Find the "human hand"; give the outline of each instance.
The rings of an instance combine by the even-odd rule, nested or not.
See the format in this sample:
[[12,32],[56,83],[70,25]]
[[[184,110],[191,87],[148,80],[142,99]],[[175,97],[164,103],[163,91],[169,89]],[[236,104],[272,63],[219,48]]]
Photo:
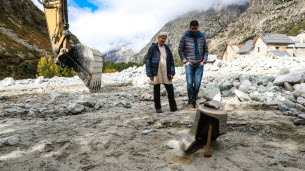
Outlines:
[[154,77],[149,77],[151,81],[154,81]]
[[192,65],[192,63],[190,62],[186,62],[185,65]]
[[204,62],[200,62],[200,65],[205,65]]
[[174,79],[174,75],[169,75],[170,80],[173,80]]

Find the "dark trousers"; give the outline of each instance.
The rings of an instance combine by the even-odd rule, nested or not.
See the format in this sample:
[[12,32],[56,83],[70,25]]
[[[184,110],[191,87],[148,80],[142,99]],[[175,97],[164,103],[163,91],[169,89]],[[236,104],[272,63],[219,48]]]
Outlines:
[[188,104],[191,105],[195,105],[197,100],[198,94],[200,89],[202,77],[203,75],[204,66],[199,64],[193,65],[187,65],[185,66],[186,70],[187,89],[188,93],[188,99],[189,97]]
[[[165,87],[167,91],[168,97],[170,108],[171,110],[175,110],[177,107],[176,100],[175,102],[174,95],[174,89],[173,84],[164,84]],[[160,91],[160,84],[156,84],[155,86],[154,84],[154,97],[155,109],[161,109]]]

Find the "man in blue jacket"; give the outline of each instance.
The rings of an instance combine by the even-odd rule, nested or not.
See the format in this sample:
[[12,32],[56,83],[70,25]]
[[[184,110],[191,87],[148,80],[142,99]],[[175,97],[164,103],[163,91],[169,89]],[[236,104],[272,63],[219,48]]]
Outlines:
[[199,25],[198,21],[194,20],[190,24],[190,30],[186,31],[186,32],[182,37],[179,44],[179,54],[182,61],[185,66],[186,71],[186,75],[188,95],[189,100],[188,101],[188,109],[199,108],[196,102],[200,87],[203,74],[203,70],[208,58],[208,48],[205,35],[202,32],[198,31]]

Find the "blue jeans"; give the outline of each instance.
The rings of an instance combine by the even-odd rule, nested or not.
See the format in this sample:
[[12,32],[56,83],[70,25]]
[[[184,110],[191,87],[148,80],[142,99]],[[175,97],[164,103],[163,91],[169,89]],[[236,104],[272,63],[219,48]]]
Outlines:
[[201,80],[202,80],[204,66],[199,64],[193,65],[185,65],[186,73],[187,86],[188,96],[189,99],[188,102],[189,105],[195,105],[198,95],[201,84]]

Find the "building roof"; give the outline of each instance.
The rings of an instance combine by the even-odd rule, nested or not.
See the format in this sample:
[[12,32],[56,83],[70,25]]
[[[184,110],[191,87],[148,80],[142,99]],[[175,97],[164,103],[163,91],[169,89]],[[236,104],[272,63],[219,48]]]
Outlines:
[[296,43],[294,47],[299,48],[305,48],[305,43]]
[[300,43],[300,37],[298,36],[287,36],[295,43]]
[[248,40],[240,49],[237,53],[239,54],[243,53],[247,53],[251,52],[254,48],[253,42],[255,41],[253,40]]
[[285,51],[270,51],[267,53],[271,53],[275,56],[283,57],[286,56],[291,56]]
[[254,43],[255,44],[258,38],[261,37],[262,40],[267,44],[294,44],[294,43],[288,36],[284,34],[280,34],[266,33],[260,33],[255,40]]

